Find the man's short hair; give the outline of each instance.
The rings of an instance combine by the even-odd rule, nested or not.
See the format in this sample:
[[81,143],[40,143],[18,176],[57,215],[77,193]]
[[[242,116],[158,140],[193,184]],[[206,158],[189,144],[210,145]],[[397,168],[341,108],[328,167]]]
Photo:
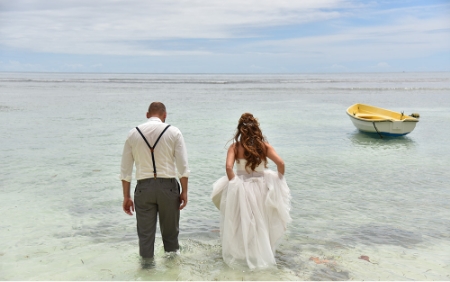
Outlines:
[[160,102],[152,102],[149,107],[148,110],[148,112],[152,115],[154,114],[161,115],[165,113],[166,113],[166,108],[164,104]]

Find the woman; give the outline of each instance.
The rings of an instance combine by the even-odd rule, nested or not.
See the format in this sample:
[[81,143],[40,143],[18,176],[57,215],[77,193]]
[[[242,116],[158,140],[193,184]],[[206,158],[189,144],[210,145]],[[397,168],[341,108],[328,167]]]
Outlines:
[[[285,170],[284,162],[271,145],[267,142],[262,134],[258,121],[249,113],[244,113],[240,118],[232,144],[228,150],[226,162],[226,176],[222,177],[213,184],[212,200],[221,213],[221,235],[223,260],[231,267],[242,265],[248,265],[249,269],[270,267],[276,264],[274,255],[277,244],[285,232],[287,223],[291,220],[289,215],[290,203],[290,192],[283,175]],[[273,160],[277,167],[278,173],[267,169],[267,159]],[[232,170],[236,162],[236,173]]]

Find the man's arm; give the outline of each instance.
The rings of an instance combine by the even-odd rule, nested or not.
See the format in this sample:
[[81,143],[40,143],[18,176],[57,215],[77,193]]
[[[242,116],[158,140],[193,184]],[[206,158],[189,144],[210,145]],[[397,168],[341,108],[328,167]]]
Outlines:
[[175,144],[175,162],[177,167],[178,175],[181,185],[182,190],[180,194],[180,211],[187,205],[188,199],[188,179],[190,172],[188,164],[187,151],[182,134],[178,131],[177,138]]
[[123,201],[123,208],[124,212],[130,215],[133,215],[134,209],[134,204],[130,194],[130,189],[134,159],[132,153],[132,149],[127,139],[124,146],[122,157],[121,168],[121,176],[124,200]]
[[174,151],[175,162],[177,169],[179,178],[188,178],[190,173],[188,162],[187,148],[186,147],[183,136],[182,136],[181,132],[178,131],[175,142]]
[[125,180],[126,181],[131,182],[134,162],[134,158],[132,152],[132,148],[128,140],[127,140],[124,145],[123,150],[121,164],[121,174],[120,176],[121,180]]
[[188,178],[186,177],[181,177],[180,180],[182,190],[180,194],[180,208],[178,209],[182,210],[187,204],[188,200]]
[[130,215],[130,216],[133,215],[134,209],[134,204],[130,194],[130,182],[123,180],[122,179],[123,195],[124,198],[123,203],[123,208],[124,212]]

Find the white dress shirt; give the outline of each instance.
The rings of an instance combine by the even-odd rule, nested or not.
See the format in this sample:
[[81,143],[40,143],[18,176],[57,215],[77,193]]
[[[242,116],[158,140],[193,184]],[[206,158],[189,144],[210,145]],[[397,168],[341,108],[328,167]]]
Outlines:
[[[188,166],[187,151],[182,134],[178,128],[171,126],[167,129],[158,142],[156,146],[154,145],[157,139],[160,134],[168,124],[163,123],[158,117],[150,117],[147,122],[138,126],[150,145],[154,147],[154,155],[156,166],[157,178],[174,178],[189,177],[190,170]],[[154,177],[153,170],[153,163],[150,149],[135,127],[129,132],[128,137],[125,143],[122,156],[121,169],[121,179],[130,182],[132,178],[133,162],[136,167],[135,177],[138,180]]]

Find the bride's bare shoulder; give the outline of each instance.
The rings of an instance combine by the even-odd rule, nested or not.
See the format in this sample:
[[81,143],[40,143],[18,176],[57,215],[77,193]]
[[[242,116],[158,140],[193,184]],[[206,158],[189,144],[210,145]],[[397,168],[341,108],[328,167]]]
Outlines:
[[243,148],[241,144],[238,142],[233,142],[229,147],[229,149],[235,149],[240,150],[238,149]]

